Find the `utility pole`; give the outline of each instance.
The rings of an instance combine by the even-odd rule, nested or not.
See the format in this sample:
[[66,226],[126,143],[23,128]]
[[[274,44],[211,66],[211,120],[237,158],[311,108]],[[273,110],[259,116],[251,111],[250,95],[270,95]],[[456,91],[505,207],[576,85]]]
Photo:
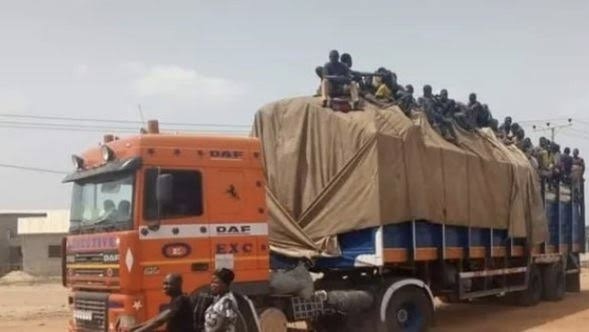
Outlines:
[[554,125],[550,122],[546,122],[546,127],[542,128],[539,128],[535,125],[531,126],[535,132],[544,131],[550,131],[551,135],[551,142],[554,142],[555,140],[556,135],[556,131],[565,128],[569,127],[573,125],[572,120],[573,119],[569,118],[566,124],[558,125]]

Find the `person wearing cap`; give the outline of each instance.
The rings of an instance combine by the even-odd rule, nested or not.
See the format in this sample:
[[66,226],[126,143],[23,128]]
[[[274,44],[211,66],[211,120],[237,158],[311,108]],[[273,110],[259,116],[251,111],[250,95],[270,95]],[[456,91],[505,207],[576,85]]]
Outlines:
[[222,268],[214,271],[210,287],[211,293],[213,300],[205,312],[204,323],[204,332],[235,332],[238,324],[238,320],[243,319],[239,312],[236,298],[230,290],[230,286],[235,277],[234,272],[226,268]]
[[164,278],[163,285],[164,293],[171,299],[166,308],[155,317],[130,329],[130,331],[139,332],[150,331],[154,331],[166,323],[166,331],[171,332],[193,332],[193,322],[192,307],[189,298],[183,294],[182,287],[182,276],[175,273],[171,273]]

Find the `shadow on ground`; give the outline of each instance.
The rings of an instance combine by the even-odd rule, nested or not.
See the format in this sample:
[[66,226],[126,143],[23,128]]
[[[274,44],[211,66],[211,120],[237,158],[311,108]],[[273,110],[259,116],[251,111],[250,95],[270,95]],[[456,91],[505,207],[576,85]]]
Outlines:
[[[557,302],[542,302],[538,305],[533,307],[520,307],[507,304],[500,301],[488,300],[477,301],[467,304],[442,304],[437,309],[435,327],[431,330],[435,332],[464,331],[472,331],[481,332],[488,331],[515,332],[531,330],[536,330],[542,326],[561,319],[570,318],[583,311],[588,311],[583,317],[567,323],[574,323],[578,320],[589,324],[589,290],[584,290],[579,293],[567,293],[564,300]],[[589,331],[589,325],[565,327],[564,321],[546,328],[550,331],[557,329],[565,331],[585,330]]]

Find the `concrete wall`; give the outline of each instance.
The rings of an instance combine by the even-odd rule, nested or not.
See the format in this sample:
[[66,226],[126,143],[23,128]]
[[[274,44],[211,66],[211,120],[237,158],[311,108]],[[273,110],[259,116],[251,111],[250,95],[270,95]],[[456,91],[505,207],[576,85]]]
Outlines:
[[33,234],[29,235],[20,235],[23,255],[23,270],[28,273],[39,276],[57,276],[61,275],[61,258],[57,257],[55,258],[49,258],[49,245],[61,245],[61,241],[65,234]]
[[[21,262],[12,262],[9,255],[11,246],[20,246],[20,241],[17,235],[17,220],[20,215],[8,214],[0,214],[0,275],[10,270],[15,267],[17,267],[12,265],[19,265]],[[13,239],[9,239],[8,232],[12,234]]]

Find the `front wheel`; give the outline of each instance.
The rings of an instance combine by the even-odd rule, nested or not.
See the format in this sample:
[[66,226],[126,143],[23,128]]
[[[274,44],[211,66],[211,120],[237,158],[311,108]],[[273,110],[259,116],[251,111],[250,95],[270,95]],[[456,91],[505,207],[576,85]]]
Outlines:
[[400,289],[394,293],[386,309],[386,321],[382,323],[383,327],[382,331],[388,332],[407,331],[416,332],[427,331],[431,325],[433,320],[433,312],[430,300],[423,290],[416,287],[409,286]]

